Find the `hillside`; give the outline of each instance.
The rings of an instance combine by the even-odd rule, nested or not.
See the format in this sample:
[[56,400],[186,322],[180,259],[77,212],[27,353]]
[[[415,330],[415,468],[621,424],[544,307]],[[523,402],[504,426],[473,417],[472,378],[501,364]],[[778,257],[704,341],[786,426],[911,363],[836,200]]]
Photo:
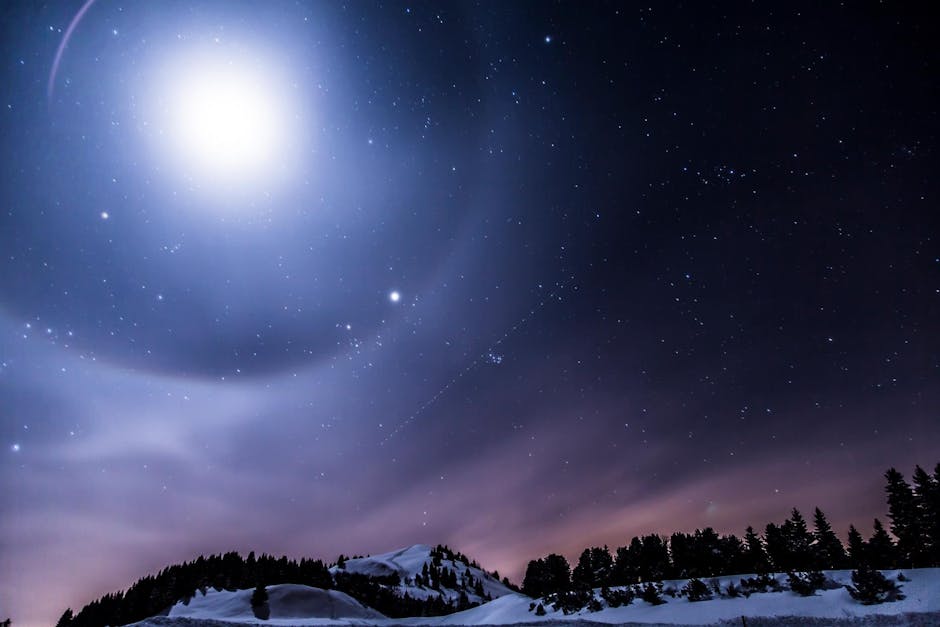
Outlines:
[[[270,618],[266,623],[275,624],[278,619],[300,619],[313,617],[329,619],[361,619],[374,620],[387,618],[380,613],[361,604],[351,597],[342,592],[291,584],[281,584],[268,587]],[[187,618],[204,620],[251,621],[255,620],[250,601],[253,590],[209,591],[204,595],[198,594],[187,603],[179,602],[170,609],[168,616],[172,618]]]
[[433,547],[419,544],[395,551],[368,557],[344,560],[343,565],[330,567],[330,572],[335,576],[345,573],[360,574],[375,578],[398,577],[401,583],[398,587],[401,594],[407,593],[414,598],[426,598],[434,596],[442,596],[449,601],[458,602],[461,592],[466,593],[469,603],[482,603],[512,593],[511,589],[477,566],[464,556],[443,546]]
[[[830,588],[805,597],[786,589],[786,575],[772,578],[782,589],[732,598],[716,594],[711,599],[693,602],[679,592],[689,584],[688,580],[670,580],[661,583],[662,604],[655,605],[638,598],[623,607],[608,607],[602,600],[599,611],[581,610],[568,615],[544,601],[545,615],[536,615],[537,601],[518,593],[509,593],[477,607],[442,617],[393,619],[382,618],[343,594],[295,586],[273,586],[268,589],[271,599],[271,620],[258,620],[253,617],[249,601],[251,591],[211,592],[193,599],[188,608],[178,604],[172,608],[168,617],[157,617],[136,623],[136,627],[206,627],[268,624],[277,626],[346,625],[472,626],[537,624],[568,625],[613,624],[660,625],[741,625],[741,617],[746,617],[748,625],[905,625],[924,626],[940,624],[940,568],[905,570],[901,584],[902,600],[874,605],[863,605],[854,600],[843,586],[851,583],[851,571],[827,571],[826,576]],[[708,582],[724,590],[748,576],[725,576]],[[888,578],[897,581],[901,571],[883,571]]]

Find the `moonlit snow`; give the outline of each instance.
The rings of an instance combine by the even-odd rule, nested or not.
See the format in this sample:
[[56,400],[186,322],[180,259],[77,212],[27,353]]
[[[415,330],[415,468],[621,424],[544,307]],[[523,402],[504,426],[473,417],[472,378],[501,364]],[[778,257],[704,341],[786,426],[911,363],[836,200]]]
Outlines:
[[[902,573],[908,581],[899,581],[905,598],[899,601],[867,606],[853,600],[844,586],[851,583],[851,570],[826,571],[834,589],[820,590],[814,596],[802,597],[786,589],[787,575],[778,573],[775,577],[785,591],[752,594],[748,597],[727,598],[719,597],[694,603],[681,596],[670,596],[669,591],[681,590],[688,580],[663,581],[663,604],[654,606],[639,599],[619,608],[605,607],[596,613],[585,610],[570,615],[554,610],[548,602],[544,602],[545,616],[539,616],[532,610],[539,601],[510,590],[478,568],[444,560],[443,566],[470,570],[474,577],[482,579],[485,592],[494,599],[468,610],[444,616],[390,619],[340,592],[289,584],[267,586],[271,613],[269,621],[256,619],[250,605],[252,590],[199,592],[187,603],[178,603],[170,609],[168,617],[157,617],[135,624],[141,627],[205,627],[264,624],[296,627],[314,625],[404,625],[451,626],[516,625],[538,623],[554,626],[597,623],[611,625],[637,624],[648,625],[676,625],[741,624],[741,617],[746,617],[749,625],[940,625],[940,568],[881,571],[894,582]],[[402,582],[399,592],[414,597],[434,595],[437,591],[414,585],[414,577],[430,559],[430,546],[416,545],[384,554],[346,561],[343,570],[372,576],[398,575]],[[710,585],[717,582],[722,589],[752,575],[734,575],[703,580]],[[444,589],[440,593],[447,598],[456,597],[457,592]]]

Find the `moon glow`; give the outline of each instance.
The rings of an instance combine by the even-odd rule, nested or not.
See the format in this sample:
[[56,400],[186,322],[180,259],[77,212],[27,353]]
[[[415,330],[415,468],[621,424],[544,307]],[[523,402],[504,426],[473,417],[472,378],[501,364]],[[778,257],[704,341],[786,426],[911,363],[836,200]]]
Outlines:
[[163,61],[154,75],[147,98],[154,104],[152,138],[158,150],[158,161],[164,169],[172,170],[193,189],[211,190],[214,195],[226,196],[251,190],[269,192],[284,181],[296,158],[294,140],[298,134],[294,128],[299,117],[296,91],[274,63],[263,61],[262,55],[242,51],[210,50],[183,54]]
[[190,162],[191,166],[213,176],[241,175],[270,165],[275,161],[283,139],[282,119],[275,99],[270,96],[270,88],[264,84],[263,78],[230,66],[219,67],[211,65],[194,69],[182,77],[172,96],[171,110],[173,139],[180,151],[180,156]]

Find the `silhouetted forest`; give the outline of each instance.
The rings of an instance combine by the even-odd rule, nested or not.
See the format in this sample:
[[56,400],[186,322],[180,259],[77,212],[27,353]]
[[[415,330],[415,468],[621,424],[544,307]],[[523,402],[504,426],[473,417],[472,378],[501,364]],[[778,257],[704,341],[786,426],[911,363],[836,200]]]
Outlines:
[[734,535],[720,535],[711,528],[662,536],[653,534],[635,538],[612,552],[607,546],[585,548],[573,570],[564,556],[552,554],[528,563],[521,591],[534,598],[548,597],[560,609],[573,611],[589,606],[593,597],[588,591],[599,588],[608,605],[629,603],[638,590],[650,602],[656,602],[654,588],[641,586],[625,591],[609,591],[614,588],[661,581],[665,579],[691,579],[690,599],[703,594],[701,578],[745,573],[759,576],[743,581],[744,587],[762,591],[774,585],[766,575],[773,573],[788,573],[790,590],[810,594],[826,583],[821,571],[852,568],[859,581],[885,586],[872,571],[877,569],[929,567],[940,566],[940,463],[931,475],[917,465],[910,484],[894,467],[885,473],[890,535],[879,519],[874,519],[872,536],[866,541],[852,524],[848,529],[846,546],[841,542],[821,509],[815,508],[812,517],[812,528],[800,511],[794,508],[783,523],[768,523],[761,534],[748,526],[742,539]]
[[408,616],[439,616],[479,605],[470,601],[468,593],[473,593],[485,600],[490,600],[482,588],[482,581],[465,570],[459,573],[445,565],[443,560],[451,560],[456,564],[478,567],[462,554],[440,544],[430,552],[430,560],[412,582],[414,586],[440,592],[444,588],[458,592],[453,602],[441,595],[431,595],[426,598],[416,598],[401,590],[399,575],[372,576],[344,572],[346,557],[341,555],[337,561],[338,571],[333,576],[324,561],[311,559],[291,560],[284,556],[277,558],[264,554],[257,558],[253,552],[244,558],[236,552],[199,557],[193,561],[167,567],[157,574],[140,579],[126,591],[108,594],[90,603],[74,615],[69,608],[57,623],[58,627],[100,627],[104,625],[122,625],[163,613],[179,601],[187,602],[194,596],[212,589],[235,590],[288,583],[341,591],[387,616],[397,618]]
[[[601,596],[610,607],[628,603],[636,596],[655,604],[662,588],[652,584],[667,579],[691,579],[684,593],[692,600],[710,598],[711,592],[699,578],[745,573],[757,576],[742,581],[743,592],[762,591],[776,586],[769,573],[788,573],[791,590],[812,592],[824,585],[823,570],[852,568],[855,585],[849,592],[864,603],[894,593],[875,569],[940,566],[940,462],[931,475],[917,465],[910,484],[894,467],[885,473],[890,535],[880,520],[875,519],[871,537],[865,540],[854,526],[849,526],[846,545],[839,539],[821,508],[814,509],[811,524],[795,507],[782,523],[767,523],[762,534],[747,526],[743,538],[719,534],[710,528],[664,536],[653,534],[636,538],[612,552],[606,546],[585,548],[573,570],[566,558],[555,553],[528,563],[521,591],[534,598],[550,597],[555,604],[572,611],[598,603],[590,590],[601,589]],[[341,591],[391,618],[442,615],[473,607],[468,595],[472,593],[486,600],[481,580],[447,567],[442,560],[478,566],[463,555],[438,544],[419,575],[407,584],[438,591],[449,589],[460,593],[453,602],[441,594],[417,599],[402,588],[398,575],[372,576],[344,572],[346,557],[340,555],[335,576],[323,561],[250,554],[245,558],[235,552],[199,557],[193,561],[167,567],[155,575],[142,578],[124,592],[111,593],[86,605],[75,615],[69,608],[58,622],[58,627],[95,627],[127,624],[165,612],[173,605],[211,588],[222,590],[251,589],[285,582]],[[729,588],[731,597],[740,591]]]

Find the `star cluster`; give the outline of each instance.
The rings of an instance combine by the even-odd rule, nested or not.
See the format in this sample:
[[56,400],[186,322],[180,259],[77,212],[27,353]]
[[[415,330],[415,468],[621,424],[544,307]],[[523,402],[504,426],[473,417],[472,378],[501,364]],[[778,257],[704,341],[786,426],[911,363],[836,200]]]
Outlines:
[[[940,444],[940,222],[937,210],[936,24],[912,7],[869,5],[708,6],[607,3],[320,3],[175,0],[130,4],[98,0],[73,23],[82,3],[9,3],[3,23],[0,195],[0,608],[19,625],[41,624],[171,562],[226,549],[317,556],[378,552],[415,542],[444,542],[518,580],[526,561],[552,550],[573,554],[589,544],[622,545],[631,535],[711,527],[730,534],[819,504],[840,531],[884,514],[879,475],[889,466],[931,465]],[[195,50],[226,60],[226,71],[265,68],[264,100],[281,103],[289,133],[270,170],[210,180],[182,154],[165,149],[174,80]],[[225,128],[192,130],[212,142]]]

